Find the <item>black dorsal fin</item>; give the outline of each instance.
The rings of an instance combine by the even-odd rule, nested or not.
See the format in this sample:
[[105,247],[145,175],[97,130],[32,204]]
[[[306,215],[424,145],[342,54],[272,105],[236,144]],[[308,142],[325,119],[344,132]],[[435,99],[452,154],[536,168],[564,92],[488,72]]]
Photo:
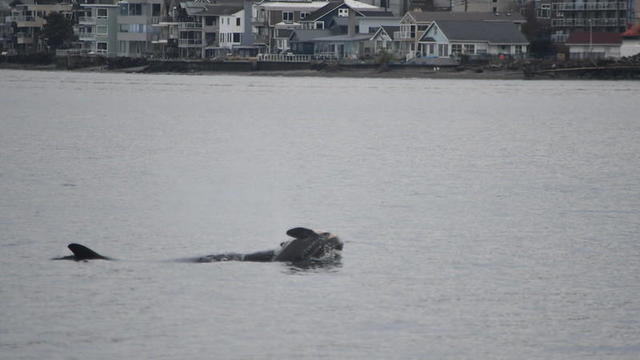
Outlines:
[[82,245],[74,243],[72,243],[67,246],[73,253],[75,257],[75,260],[81,260],[98,259],[109,260],[109,258],[105,257],[86,247]]
[[291,229],[286,232],[287,235],[297,239],[302,239],[313,236],[317,235],[313,230],[306,228],[301,227],[297,227]]

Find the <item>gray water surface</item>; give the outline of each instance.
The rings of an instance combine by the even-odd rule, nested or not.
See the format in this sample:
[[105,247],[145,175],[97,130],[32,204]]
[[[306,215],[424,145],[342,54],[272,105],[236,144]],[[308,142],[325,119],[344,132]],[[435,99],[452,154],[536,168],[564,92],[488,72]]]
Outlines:
[[[108,74],[0,70],[0,359],[187,359],[640,359],[640,82],[482,81],[455,80],[302,78]],[[232,263],[189,264],[170,260],[228,251],[247,252],[273,248],[286,239],[285,230],[298,225],[334,232],[346,242],[341,265],[306,270],[279,263]],[[48,259],[66,254],[69,242],[78,242],[122,261],[67,262]]]

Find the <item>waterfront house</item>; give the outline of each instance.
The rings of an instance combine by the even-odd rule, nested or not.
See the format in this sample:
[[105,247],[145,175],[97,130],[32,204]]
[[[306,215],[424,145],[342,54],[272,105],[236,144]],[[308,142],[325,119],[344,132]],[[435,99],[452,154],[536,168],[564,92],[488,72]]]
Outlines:
[[117,56],[118,46],[117,40],[118,28],[117,18],[119,9],[118,5],[104,1],[97,3],[84,3],[79,6],[84,10],[78,18],[78,24],[74,26],[74,31],[80,41],[82,52],[101,56],[112,57]]
[[314,40],[317,38],[327,37],[333,35],[332,30],[324,29],[297,29],[292,31],[289,40],[290,49],[292,53],[299,55],[313,55],[315,50],[315,45]]
[[383,52],[395,53],[396,51],[395,44],[397,44],[393,38],[394,34],[398,32],[400,28],[399,26],[380,26],[370,38],[373,43],[373,50],[374,54],[376,54],[385,51]]
[[398,33],[394,35],[394,40],[398,42],[396,46],[399,55],[404,56],[408,59],[413,58],[417,53],[419,40],[431,24],[435,21],[464,21],[503,22],[515,24],[519,30],[526,20],[520,14],[514,13],[473,12],[418,11],[409,11],[400,19],[400,29]]
[[8,4],[0,2],[0,54],[7,54],[13,50],[13,45],[12,41],[13,33],[13,29],[11,25],[10,16],[11,12]]
[[631,27],[621,34],[622,40],[620,48],[620,56],[626,57],[632,56],[640,54],[640,24]]
[[163,0],[135,0],[130,2],[122,1],[118,3],[119,10],[117,19],[118,27],[117,39],[118,43],[117,55],[128,57],[141,57],[153,55],[153,47],[154,35],[159,30],[152,25],[159,23],[165,4]]
[[[303,28],[308,29],[325,29],[333,27],[343,27],[342,31],[346,33],[348,20],[349,16],[360,18],[372,17],[377,19],[382,18],[393,18],[393,14],[381,8],[368,4],[353,0],[343,0],[339,1],[331,1],[321,8],[308,15],[305,19],[300,21]],[[356,20],[356,32],[360,32]],[[367,29],[372,24],[367,22]]]
[[461,55],[473,56],[504,56],[521,57],[526,55],[529,43],[516,25],[511,22],[440,20],[433,22],[419,39],[418,54],[422,57],[457,57]]
[[570,34],[565,43],[569,50],[569,55],[570,59],[602,59],[609,58],[613,59],[621,57],[620,49],[622,41],[622,36],[618,33],[596,32],[577,31]]
[[9,17],[6,21],[14,24],[13,28],[14,42],[13,46],[18,53],[31,53],[40,51],[44,51],[48,48],[40,35],[46,22],[46,17],[54,12],[62,14],[70,20],[72,17],[72,3],[63,1],[59,2],[55,0],[25,0],[19,3],[14,3]]
[[312,1],[304,0],[282,1],[271,1],[265,0],[255,4],[254,8],[253,25],[255,29],[255,43],[264,45],[269,52],[280,52],[285,51],[289,48],[288,43],[288,38],[285,39],[286,34],[291,35],[291,31],[302,28],[301,21],[306,19],[310,13],[326,5],[328,1]]

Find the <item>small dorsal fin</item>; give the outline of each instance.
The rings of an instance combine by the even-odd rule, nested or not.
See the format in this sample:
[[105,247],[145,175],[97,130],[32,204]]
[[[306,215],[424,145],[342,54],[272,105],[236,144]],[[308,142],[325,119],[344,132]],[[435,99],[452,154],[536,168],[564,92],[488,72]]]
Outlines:
[[75,257],[75,260],[81,260],[98,259],[109,260],[109,258],[105,257],[86,247],[82,245],[74,243],[72,243],[67,246],[73,253]]
[[313,230],[306,228],[301,227],[297,227],[291,229],[286,232],[287,235],[297,239],[302,239],[316,235],[317,235]]

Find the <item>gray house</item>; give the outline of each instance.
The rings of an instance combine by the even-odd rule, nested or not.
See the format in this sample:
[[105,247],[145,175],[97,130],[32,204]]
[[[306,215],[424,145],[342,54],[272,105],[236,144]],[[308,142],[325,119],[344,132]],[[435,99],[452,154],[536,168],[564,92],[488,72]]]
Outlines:
[[418,53],[423,57],[447,57],[465,55],[472,56],[481,55],[508,56],[521,57],[526,55],[529,43],[525,36],[520,32],[517,25],[511,22],[468,21],[448,20],[439,20],[433,22],[419,39]]

